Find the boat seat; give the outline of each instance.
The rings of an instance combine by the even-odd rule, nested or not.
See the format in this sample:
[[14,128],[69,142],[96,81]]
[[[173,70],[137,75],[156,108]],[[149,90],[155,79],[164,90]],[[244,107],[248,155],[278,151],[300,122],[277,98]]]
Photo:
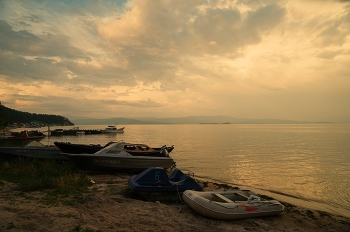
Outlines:
[[236,192],[234,193],[246,199],[250,198],[249,197],[239,192]]
[[231,203],[233,203],[233,201],[222,195],[218,193],[214,193],[212,194],[218,197],[226,202]]

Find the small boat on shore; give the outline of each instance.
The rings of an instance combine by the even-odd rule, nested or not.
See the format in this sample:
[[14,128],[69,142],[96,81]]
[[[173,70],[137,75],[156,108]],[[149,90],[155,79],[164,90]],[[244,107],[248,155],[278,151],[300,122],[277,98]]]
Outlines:
[[124,128],[126,127],[117,128],[117,127],[113,125],[109,125],[104,129],[100,131],[103,133],[124,133]]
[[142,154],[141,152],[134,155],[124,150],[124,148],[127,143],[123,142],[114,142],[93,154],[83,153],[79,154],[69,153],[61,153],[68,156],[70,160],[74,162],[76,166],[85,171],[102,172],[134,171],[142,171],[150,167],[161,167],[166,169],[173,167],[175,163],[168,153],[165,146],[162,147],[160,153],[161,155],[155,156]]
[[102,146],[99,144],[76,144],[68,142],[59,142],[55,141],[54,144],[57,147],[63,152],[66,153],[70,153],[77,154],[84,153],[93,154],[97,152],[103,148],[109,145],[109,144],[104,145],[106,146]]
[[46,137],[45,136],[43,133],[42,133],[38,131],[31,131],[23,130],[25,131],[17,132],[11,132],[11,135],[6,136],[2,136],[1,135],[0,140],[40,140]]
[[24,146],[33,141],[39,141],[46,137],[45,136],[44,134],[38,131],[31,131],[23,130],[25,131],[17,132],[10,132],[12,133],[8,135],[4,135],[0,136],[0,147],[19,147]]
[[184,191],[183,196],[183,200],[195,211],[203,215],[211,218],[227,220],[240,219],[255,217],[268,216],[280,214],[284,210],[284,206],[276,200],[268,200],[261,198],[251,191],[247,190],[233,189],[235,190],[219,191],[211,191],[201,192],[189,190]]
[[[114,142],[110,142],[103,146],[99,144],[76,144],[68,142],[59,142],[55,141],[54,143],[62,152],[67,153],[72,153],[77,154],[84,153],[93,154],[108,146]],[[159,156],[163,156],[165,155],[161,153],[162,147],[156,148],[152,148],[149,146],[145,144],[141,144],[125,143],[124,148],[124,150],[133,155],[148,155]],[[170,146],[166,146],[166,149],[169,154],[174,148],[174,145]]]
[[7,159],[11,159],[19,157],[29,158],[46,159],[51,159],[58,160],[67,161],[70,159],[66,156],[61,154],[61,150],[56,147],[50,147],[42,145],[41,143],[36,141],[31,142],[25,146],[19,147],[0,147],[0,158]]
[[162,168],[158,167],[150,167],[139,174],[133,176],[129,178],[128,183],[129,187],[134,191],[148,200],[152,201],[161,200],[171,200],[181,198],[182,193],[186,190],[194,190],[201,191],[204,189],[192,178],[194,174],[190,172],[186,174],[180,170],[176,168],[168,175],[166,171]]

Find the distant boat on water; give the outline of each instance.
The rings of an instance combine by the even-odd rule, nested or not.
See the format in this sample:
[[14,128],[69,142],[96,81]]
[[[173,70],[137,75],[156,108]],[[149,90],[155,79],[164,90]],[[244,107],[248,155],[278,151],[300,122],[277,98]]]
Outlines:
[[117,127],[113,125],[109,125],[104,129],[100,131],[103,133],[122,133],[124,132],[124,128],[126,127],[117,128]]

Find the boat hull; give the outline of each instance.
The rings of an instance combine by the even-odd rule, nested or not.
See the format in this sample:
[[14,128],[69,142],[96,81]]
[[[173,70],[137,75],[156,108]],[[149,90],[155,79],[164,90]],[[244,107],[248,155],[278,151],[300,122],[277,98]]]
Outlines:
[[128,184],[131,189],[148,200],[152,201],[161,200],[170,200],[181,199],[182,192],[186,190],[195,190],[202,191],[203,189],[189,174],[185,174],[180,170],[176,168],[168,175],[165,169],[158,167],[150,167],[139,174],[131,176],[128,181]]
[[54,142],[54,143],[62,152],[67,153],[79,154],[82,153],[93,154],[97,152],[103,148],[102,146],[98,145],[90,145],[78,144],[74,144],[63,142]]
[[148,168],[153,166],[165,168],[165,169],[173,167],[173,159],[169,157],[161,157],[135,156],[121,157],[113,156],[115,157],[99,155],[73,154],[66,154],[75,164],[79,168],[84,171],[103,172],[133,171],[141,171]]
[[207,217],[217,219],[228,220],[243,219],[247,218],[269,216],[281,214],[284,209],[284,206],[276,200],[253,202],[255,201],[250,202],[246,200],[244,201],[239,201],[225,202],[217,200],[207,194],[216,194],[213,192],[206,192],[200,196],[197,191],[188,190],[183,193],[183,199],[192,209],[201,214]]
[[107,128],[100,131],[103,133],[124,133],[124,131],[125,127],[119,128],[111,127],[113,128]]
[[19,157],[32,158],[46,159],[63,160],[69,160],[68,156],[63,155],[59,149],[55,147],[31,147],[27,146],[29,147],[0,147],[0,153],[2,158],[6,158],[6,159]]
[[124,133],[124,130],[118,130],[112,131],[102,130],[101,133]]
[[[74,144],[67,142],[54,142],[54,143],[61,151],[65,153],[80,154],[86,153],[87,154],[93,154],[99,151],[105,147],[109,145],[109,144],[102,146],[98,144]],[[137,148],[138,144],[129,144],[124,147],[124,150],[131,154],[131,155],[142,156],[158,156],[160,157],[165,156],[163,151],[162,153],[162,148],[151,148],[147,146],[143,146],[148,150],[142,149],[144,150],[141,150]],[[174,145],[170,147],[166,147],[167,152],[169,153],[174,149]]]

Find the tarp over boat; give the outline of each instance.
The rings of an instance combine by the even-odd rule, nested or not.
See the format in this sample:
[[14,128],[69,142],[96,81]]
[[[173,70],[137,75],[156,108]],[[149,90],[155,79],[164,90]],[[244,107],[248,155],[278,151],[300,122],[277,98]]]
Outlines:
[[144,197],[149,200],[164,200],[165,196],[169,199],[173,196],[177,196],[178,194],[181,199],[181,193],[186,190],[193,190],[202,191],[203,187],[192,178],[190,173],[186,174],[180,170],[176,168],[168,175],[166,171],[160,167],[150,167],[142,172],[138,175],[134,175],[128,180],[128,184],[130,188]]

